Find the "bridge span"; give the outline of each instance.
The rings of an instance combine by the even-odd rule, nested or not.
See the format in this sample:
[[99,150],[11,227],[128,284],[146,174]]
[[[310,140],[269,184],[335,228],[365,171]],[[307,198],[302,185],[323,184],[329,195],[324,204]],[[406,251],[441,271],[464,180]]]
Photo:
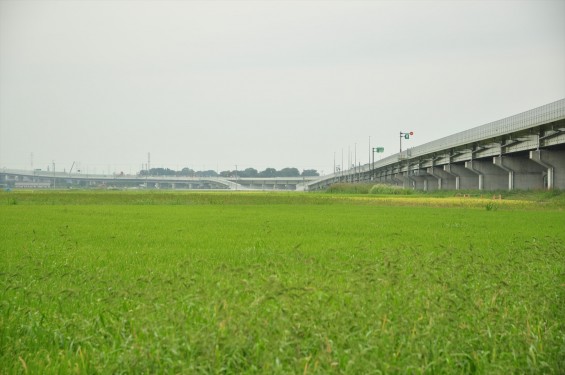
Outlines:
[[407,188],[428,191],[446,189],[454,190],[467,189],[488,190],[539,189],[565,189],[565,98],[540,107],[458,133],[406,150],[378,161],[347,170],[324,176],[307,184],[309,190],[323,189],[334,183],[345,182],[367,182],[393,184]]
[[32,171],[24,170],[0,169],[0,185],[6,188],[27,189],[51,189],[84,188],[127,189],[173,189],[194,190],[198,189],[213,190],[304,190],[306,183],[318,177],[287,177],[265,178],[260,177],[250,178],[195,177],[177,176],[147,176],[118,174],[108,175],[103,175],[46,171],[36,170]]

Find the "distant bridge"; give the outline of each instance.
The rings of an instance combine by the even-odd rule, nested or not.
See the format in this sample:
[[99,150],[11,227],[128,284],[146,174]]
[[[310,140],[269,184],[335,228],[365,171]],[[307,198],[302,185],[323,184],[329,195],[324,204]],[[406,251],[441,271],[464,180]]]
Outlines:
[[429,191],[447,189],[505,190],[522,189],[565,189],[565,98],[552,103],[506,118],[421,145],[372,163],[321,177],[307,184],[309,190],[323,189],[334,183],[343,182],[363,182],[392,184],[409,188]]
[[240,178],[205,177],[163,176],[147,176],[118,174],[110,175],[103,175],[59,172],[36,170],[35,171],[3,169],[0,173],[0,183],[7,188],[49,189],[58,188],[94,188],[117,189],[186,189],[193,190],[197,189],[230,190],[303,190],[307,183],[319,177],[312,177]]
[[171,189],[287,190],[319,190],[340,182],[360,182],[393,184],[407,188],[430,191],[443,189],[462,190],[565,189],[565,98],[549,104],[506,118],[421,145],[372,163],[320,177],[258,178],[229,178],[213,177],[205,178],[168,176],[102,175],[42,171],[0,170],[0,186],[18,188],[70,188],[77,187]]

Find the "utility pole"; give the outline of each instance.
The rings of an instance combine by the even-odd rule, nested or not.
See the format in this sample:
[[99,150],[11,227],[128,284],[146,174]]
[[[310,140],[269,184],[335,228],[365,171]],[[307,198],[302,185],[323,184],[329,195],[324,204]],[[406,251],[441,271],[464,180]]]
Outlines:
[[[369,169],[372,169],[371,160],[371,138],[369,135],[369,157],[368,162],[371,168]],[[371,173],[373,172],[369,172],[369,176],[371,176]]]
[[350,172],[352,164],[351,159],[351,148],[349,144],[348,147],[348,160],[347,167],[346,171],[347,171],[345,176],[346,182],[350,182]]
[[[341,162],[340,173],[341,171],[340,175],[343,176],[344,162],[344,150],[342,147],[341,152]],[[340,181],[341,183],[341,178]]]
[[374,173],[374,154],[377,153],[383,153],[384,151],[384,147],[373,147],[372,150],[372,165],[373,175]]
[[374,157],[375,149],[373,148],[371,148],[371,151],[372,161],[370,161],[371,163],[371,177],[374,177]]
[[358,182],[359,176],[357,175],[358,171],[357,167],[356,150],[356,144],[358,143],[355,143],[354,152],[354,182],[356,178]]
[[356,152],[356,147],[357,143],[355,143],[354,146],[354,165],[357,165]]

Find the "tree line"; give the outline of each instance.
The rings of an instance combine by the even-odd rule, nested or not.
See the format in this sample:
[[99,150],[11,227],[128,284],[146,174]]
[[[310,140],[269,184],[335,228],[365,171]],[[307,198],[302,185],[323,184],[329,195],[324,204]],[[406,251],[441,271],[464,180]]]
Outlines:
[[214,170],[196,171],[190,168],[185,167],[178,171],[167,168],[152,168],[148,170],[141,170],[137,175],[144,176],[174,176],[197,177],[211,177],[240,178],[250,178],[259,177],[264,178],[287,177],[307,177],[320,176],[316,169],[306,169],[301,172],[296,168],[284,168],[280,170],[276,170],[275,168],[267,168],[260,172],[254,168],[247,168],[243,170],[228,170],[218,173]]

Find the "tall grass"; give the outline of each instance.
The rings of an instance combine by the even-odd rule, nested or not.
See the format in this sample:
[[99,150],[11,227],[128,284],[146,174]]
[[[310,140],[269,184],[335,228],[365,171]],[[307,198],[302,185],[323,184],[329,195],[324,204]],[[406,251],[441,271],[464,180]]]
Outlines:
[[326,191],[327,193],[338,194],[368,194],[374,184],[362,183],[336,183],[331,185],[330,185]]
[[550,208],[531,210],[502,201],[498,210],[484,210],[484,203],[466,206],[458,204],[479,199],[439,198],[450,205],[442,207],[429,197],[359,197],[301,194],[81,194],[43,193],[39,202],[37,196],[9,195],[20,203],[0,205],[0,374],[35,373],[441,373],[559,373],[565,366],[565,288],[565,218],[562,211]]
[[410,195],[414,193],[414,190],[410,189],[406,189],[399,186],[394,185],[382,184],[374,184],[369,191],[370,194],[374,194],[395,195]]

